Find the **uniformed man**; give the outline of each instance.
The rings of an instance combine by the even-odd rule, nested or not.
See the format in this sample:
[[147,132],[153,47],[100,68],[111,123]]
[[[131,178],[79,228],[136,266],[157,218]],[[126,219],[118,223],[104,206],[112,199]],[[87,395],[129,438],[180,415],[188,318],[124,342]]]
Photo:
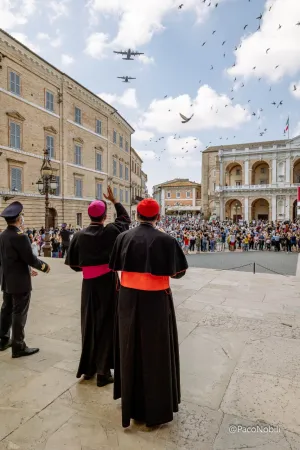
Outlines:
[[[37,258],[33,253],[28,236],[22,230],[24,224],[23,207],[21,203],[16,201],[9,205],[0,215],[7,221],[7,229],[0,234],[0,276],[1,288],[3,292],[3,302],[0,317],[0,351],[3,351],[12,345],[12,357],[15,358],[31,355],[38,352],[39,348],[28,348],[25,343],[24,338],[24,328],[26,323],[30,300],[32,287],[31,282],[31,276],[37,275],[36,271],[31,271],[31,267],[46,273],[50,271],[49,265]],[[12,328],[12,336],[10,341],[10,328]]]

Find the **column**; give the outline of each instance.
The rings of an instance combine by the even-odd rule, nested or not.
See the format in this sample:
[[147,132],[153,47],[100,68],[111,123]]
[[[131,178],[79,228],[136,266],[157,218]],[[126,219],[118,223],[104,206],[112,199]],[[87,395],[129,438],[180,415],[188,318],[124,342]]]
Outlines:
[[290,155],[287,160],[286,158],[286,183],[290,183],[290,178],[291,166],[290,162],[291,164]]
[[277,217],[277,199],[276,195],[273,195],[272,198],[272,221],[276,221]]
[[278,160],[274,159],[272,161],[272,177],[271,184],[276,184],[277,180],[277,161]]
[[196,189],[197,188],[193,187],[193,195],[192,193],[193,197],[193,205],[192,205],[195,209],[196,205]]
[[288,194],[286,197],[285,213],[285,218],[287,221],[290,217],[290,198]]
[[244,167],[244,183],[245,185],[249,185],[249,160],[245,160]]
[[220,186],[224,186],[225,185],[224,178],[223,166],[223,162],[221,158],[222,157],[219,157],[220,161],[220,175],[219,184]]
[[223,221],[224,219],[224,202],[222,198],[220,196],[220,207],[219,205],[220,213],[220,221]]
[[246,197],[244,199],[244,211],[243,220],[248,222],[249,220],[249,199],[250,198]]

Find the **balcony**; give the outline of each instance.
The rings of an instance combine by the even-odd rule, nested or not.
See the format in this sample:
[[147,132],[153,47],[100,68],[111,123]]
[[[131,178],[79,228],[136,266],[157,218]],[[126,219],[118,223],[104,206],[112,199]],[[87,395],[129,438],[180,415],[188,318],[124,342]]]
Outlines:
[[274,190],[279,189],[294,189],[300,186],[300,182],[299,184],[288,183],[282,182],[283,183],[267,184],[250,185],[228,186],[216,186],[215,192],[231,192],[252,191],[260,191],[274,189]]

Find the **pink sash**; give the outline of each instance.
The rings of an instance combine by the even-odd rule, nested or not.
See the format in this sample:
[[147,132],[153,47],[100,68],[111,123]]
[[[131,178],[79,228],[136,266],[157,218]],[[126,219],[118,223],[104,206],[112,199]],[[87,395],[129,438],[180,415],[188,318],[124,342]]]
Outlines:
[[92,279],[106,274],[112,271],[109,269],[109,265],[108,264],[104,264],[102,265],[94,266],[90,266],[82,267],[83,278],[86,279]]

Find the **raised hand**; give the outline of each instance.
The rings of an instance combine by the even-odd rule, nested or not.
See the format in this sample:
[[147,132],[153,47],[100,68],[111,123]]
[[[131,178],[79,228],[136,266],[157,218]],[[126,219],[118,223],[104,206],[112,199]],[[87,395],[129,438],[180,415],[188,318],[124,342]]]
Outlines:
[[114,205],[116,202],[116,200],[113,194],[113,192],[110,186],[108,186],[107,193],[108,194],[103,194],[106,200],[107,200],[113,203]]

